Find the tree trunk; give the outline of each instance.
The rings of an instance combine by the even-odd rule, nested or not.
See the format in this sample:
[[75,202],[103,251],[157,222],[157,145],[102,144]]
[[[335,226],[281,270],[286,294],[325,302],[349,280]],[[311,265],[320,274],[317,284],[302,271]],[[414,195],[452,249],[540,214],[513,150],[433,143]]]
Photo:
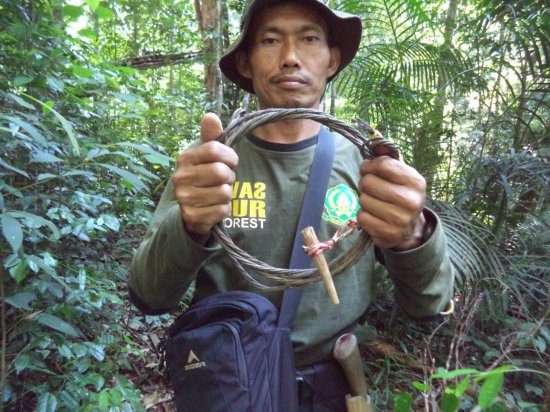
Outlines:
[[132,16],[132,55],[135,56],[139,55],[140,51],[139,50],[138,42],[139,24],[139,16],[138,7],[135,7]]
[[[438,94],[435,98],[432,110],[427,113],[423,120],[423,126],[417,136],[414,154],[414,165],[425,178],[427,183],[427,192],[431,193],[436,175],[438,166],[441,161],[439,150],[442,137],[444,133],[444,110],[447,99],[446,86],[448,80],[442,71],[438,78]],[[459,0],[449,0],[449,4],[445,20],[444,41],[442,48],[443,52],[452,45],[452,38],[456,25],[456,20]]]
[[524,118],[526,110],[527,76],[527,63],[529,56],[527,49],[525,52],[525,59],[521,65],[520,80],[521,87],[518,99],[518,107],[515,115],[516,119],[514,127],[513,142],[513,148],[518,152],[523,151],[524,139],[524,123],[528,124]]
[[220,44],[222,39],[220,31],[221,7],[221,2],[217,0],[195,0],[195,10],[204,45],[205,82],[205,86],[207,94],[207,100],[210,105],[210,109],[221,116],[223,97],[222,76],[218,64],[221,49]]

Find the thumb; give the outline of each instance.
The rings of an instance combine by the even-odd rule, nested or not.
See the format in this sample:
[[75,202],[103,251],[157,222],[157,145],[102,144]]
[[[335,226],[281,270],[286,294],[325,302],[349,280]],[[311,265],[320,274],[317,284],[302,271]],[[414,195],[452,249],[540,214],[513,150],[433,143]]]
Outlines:
[[220,136],[223,131],[223,127],[220,118],[216,114],[212,113],[206,113],[202,119],[200,124],[201,128],[200,134],[201,142],[205,143],[214,140]]

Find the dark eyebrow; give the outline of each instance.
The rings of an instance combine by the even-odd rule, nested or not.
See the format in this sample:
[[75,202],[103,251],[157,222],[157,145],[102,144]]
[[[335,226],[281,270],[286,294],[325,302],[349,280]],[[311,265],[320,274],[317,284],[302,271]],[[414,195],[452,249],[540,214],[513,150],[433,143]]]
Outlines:
[[[316,31],[321,33],[325,33],[325,31],[321,26],[314,24],[303,24],[298,31],[298,33],[303,33],[309,31]],[[281,30],[275,26],[266,26],[258,28],[256,35],[261,35],[269,33],[279,34],[283,34]]]

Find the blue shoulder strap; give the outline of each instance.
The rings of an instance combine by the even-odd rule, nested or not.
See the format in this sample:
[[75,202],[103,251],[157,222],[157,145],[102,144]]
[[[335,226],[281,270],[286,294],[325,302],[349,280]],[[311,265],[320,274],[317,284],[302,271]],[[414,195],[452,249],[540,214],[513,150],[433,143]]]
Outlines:
[[[303,251],[302,247],[303,243],[301,232],[305,227],[311,226],[318,232],[322,213],[324,206],[324,202],[329,180],[331,173],[335,150],[335,144],[332,135],[326,128],[322,126],[319,135],[306,188],[299,221],[297,228],[290,262],[289,267],[293,269],[305,269],[311,266],[311,257]],[[278,322],[279,327],[286,328],[290,328],[299,304],[302,288],[291,288],[285,290]]]

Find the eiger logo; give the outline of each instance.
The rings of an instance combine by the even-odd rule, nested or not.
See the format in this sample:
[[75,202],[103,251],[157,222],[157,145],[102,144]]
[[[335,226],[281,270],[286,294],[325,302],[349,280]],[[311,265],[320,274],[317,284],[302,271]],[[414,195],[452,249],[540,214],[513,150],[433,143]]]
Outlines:
[[206,366],[206,363],[201,361],[200,360],[196,354],[191,350],[190,351],[188,357],[187,366],[186,364],[185,369],[186,371],[200,368]]

